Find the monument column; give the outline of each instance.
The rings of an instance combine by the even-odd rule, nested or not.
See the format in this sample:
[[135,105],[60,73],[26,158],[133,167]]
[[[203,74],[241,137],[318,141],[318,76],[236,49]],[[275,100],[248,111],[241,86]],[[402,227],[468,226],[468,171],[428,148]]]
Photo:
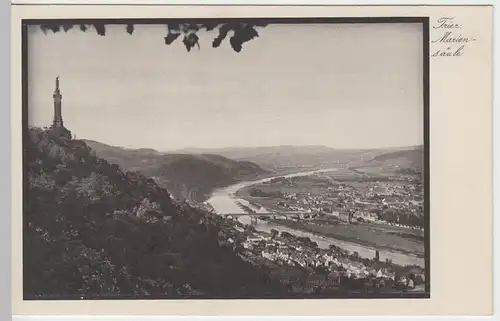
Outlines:
[[56,77],[56,87],[53,95],[54,103],[54,113],[53,126],[56,127],[63,127],[62,110],[62,96],[60,92],[59,83],[59,77]]

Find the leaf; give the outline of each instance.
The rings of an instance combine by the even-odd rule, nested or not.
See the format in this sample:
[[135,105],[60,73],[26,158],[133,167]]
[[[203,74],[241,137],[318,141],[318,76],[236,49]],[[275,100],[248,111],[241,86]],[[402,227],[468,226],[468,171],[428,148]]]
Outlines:
[[197,45],[199,50],[200,47],[198,42],[199,38],[195,33],[191,33],[193,34],[186,35],[184,36],[183,41],[184,44],[188,52],[190,52],[191,48]]
[[259,36],[257,31],[255,30],[253,26],[249,25],[246,26],[237,28],[234,31],[234,35],[230,38],[230,42],[231,46],[236,52],[241,52],[243,43],[247,42]]
[[187,24],[183,25],[182,31],[185,33],[197,32],[199,30],[199,26],[195,24]]
[[219,35],[214,39],[212,44],[213,48],[215,48],[219,47],[222,41],[226,38],[228,33],[233,29],[233,25],[229,24],[224,24],[226,25],[222,25],[219,29]]
[[105,25],[103,24],[93,24],[94,28],[95,28],[97,33],[101,36],[105,36]]
[[44,25],[40,25],[40,28],[44,34],[47,34],[48,29],[49,30],[48,26]]
[[170,33],[164,38],[165,40],[165,44],[168,45],[169,45],[175,41],[180,35],[180,33]]
[[60,30],[60,26],[58,25],[52,25],[51,28],[51,30],[55,33],[59,32]]
[[63,30],[66,32],[73,28],[73,24],[63,24]]
[[254,26],[248,25],[245,27],[240,31],[245,42],[252,40],[257,37],[259,37],[259,35],[255,28],[253,27]]
[[169,33],[174,32],[180,32],[180,28],[179,24],[175,24],[171,23],[169,24],[167,24],[167,26]]
[[59,32],[60,30],[60,26],[56,24],[42,24],[44,25],[40,25],[40,27],[45,34],[46,34],[48,30],[50,30],[54,33]]
[[239,52],[242,50],[242,44],[241,40],[233,36],[233,37],[230,38],[230,44],[234,51]]
[[134,31],[134,26],[133,24],[129,24],[126,26],[126,30],[128,34],[132,35]]

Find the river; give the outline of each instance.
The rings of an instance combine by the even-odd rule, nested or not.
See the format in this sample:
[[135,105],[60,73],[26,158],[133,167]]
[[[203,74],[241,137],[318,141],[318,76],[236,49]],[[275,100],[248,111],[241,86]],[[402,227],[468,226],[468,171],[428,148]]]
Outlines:
[[[259,213],[270,213],[264,208],[258,208],[247,201],[234,195],[239,189],[269,181],[278,177],[290,177],[307,176],[318,173],[335,171],[340,168],[329,168],[326,169],[296,173],[271,177],[253,181],[245,181],[223,188],[216,189],[207,201],[214,209],[217,214],[226,214],[247,213],[237,204],[240,203],[251,208]],[[351,252],[358,252],[361,257],[372,259],[375,255],[376,249],[371,247],[350,242],[340,240],[330,237],[319,236],[312,233],[294,229],[258,219],[254,226],[258,231],[269,232],[272,228],[280,232],[285,231],[297,236],[308,237],[317,243],[320,248],[327,248],[332,244]],[[379,249],[380,260],[390,259],[393,263],[401,265],[416,265],[424,267],[425,263],[424,259],[413,255],[400,252]],[[245,224],[250,224],[251,220],[249,216],[238,216],[239,221]]]

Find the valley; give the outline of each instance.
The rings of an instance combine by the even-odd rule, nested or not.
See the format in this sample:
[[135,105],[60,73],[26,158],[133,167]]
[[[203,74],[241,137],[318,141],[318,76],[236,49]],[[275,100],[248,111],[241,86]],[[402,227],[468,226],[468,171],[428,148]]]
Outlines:
[[[385,262],[389,269],[393,266],[412,267],[423,278],[424,256],[424,227],[422,183],[423,154],[422,148],[362,150],[338,150],[322,147],[293,148],[289,146],[211,150],[183,150],[172,153],[163,153],[149,149],[131,150],[87,141],[98,156],[118,165],[125,170],[137,171],[149,177],[172,193],[172,197],[201,210],[219,214],[232,213],[264,213],[255,222],[244,215],[227,219],[232,224],[251,227],[255,230],[239,241],[244,243],[255,237],[264,241],[273,230],[312,240],[322,249],[337,248],[354,257],[347,259],[356,261],[358,255],[367,267],[375,255]],[[263,246],[268,260],[282,251],[277,248]],[[247,249],[254,262],[260,261],[259,254]],[[309,264],[320,264],[312,256]],[[284,212],[297,214],[279,215]]]

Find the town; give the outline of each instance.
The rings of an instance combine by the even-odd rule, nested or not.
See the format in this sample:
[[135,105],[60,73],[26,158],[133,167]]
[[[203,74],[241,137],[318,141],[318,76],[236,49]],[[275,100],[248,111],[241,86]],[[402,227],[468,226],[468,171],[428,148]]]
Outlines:
[[286,232],[279,232],[272,228],[269,233],[255,230],[251,225],[246,225],[235,220],[227,225],[225,242],[234,248],[237,253],[254,264],[261,265],[271,269],[271,275],[290,288],[291,292],[302,293],[322,293],[339,291],[346,288],[353,293],[357,291],[371,291],[388,292],[396,290],[401,291],[424,291],[425,275],[423,268],[409,265],[404,267],[396,264],[389,260],[380,260],[378,251],[374,251],[372,259],[361,258],[357,252],[351,253],[334,245],[326,249],[319,248],[317,244],[306,237],[298,237]]
[[[342,221],[351,223],[368,222],[391,225],[422,231],[424,226],[423,189],[420,180],[402,179],[371,180],[340,182],[333,178],[321,174],[312,176],[287,178],[282,177],[239,191],[238,195],[253,203],[258,203],[276,213],[293,211],[299,213],[292,219],[311,219],[319,217],[332,217]],[[283,215],[283,219],[290,218]]]
[[[250,262],[270,268],[275,277],[288,286],[292,292],[301,293],[313,292],[318,293],[337,291],[342,288],[347,288],[351,291],[424,291],[425,277],[424,267],[413,264],[396,264],[390,259],[381,259],[377,247],[382,244],[390,244],[389,249],[423,255],[423,192],[420,180],[414,175],[401,175],[396,178],[366,177],[355,179],[342,177],[348,169],[340,173],[327,173],[290,177],[279,177],[242,188],[236,192],[237,196],[249,203],[236,202],[242,211],[249,214],[246,221],[237,215],[228,215],[223,219],[226,225],[226,242]],[[359,244],[366,243],[374,249],[370,257],[345,249],[340,245],[320,246],[308,237],[298,236],[279,229],[283,226],[323,236],[332,236],[337,239],[350,239]],[[265,230],[254,226],[257,220],[263,225],[270,224]],[[205,211],[210,204],[203,204]]]

